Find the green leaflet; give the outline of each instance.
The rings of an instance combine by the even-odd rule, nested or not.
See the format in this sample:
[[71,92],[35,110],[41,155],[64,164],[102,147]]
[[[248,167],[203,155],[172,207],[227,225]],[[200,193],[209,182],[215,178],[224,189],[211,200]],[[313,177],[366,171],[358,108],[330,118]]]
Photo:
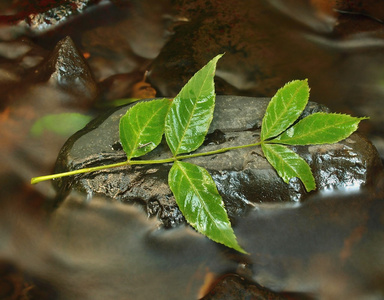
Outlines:
[[[192,155],[179,155],[196,150],[203,142],[213,117],[215,101],[214,81],[213,80],[217,62],[222,55],[218,55],[192,77],[172,102],[167,99],[139,103],[132,107],[120,120],[120,139],[127,156],[127,161],[103,166],[97,166],[51,175],[32,178],[31,183],[89,172],[107,168],[120,167],[124,165],[166,163],[174,162],[169,174],[168,181],[177,203],[186,220],[198,231],[216,242],[221,243],[242,253],[246,253],[237,242],[221,197],[212,178],[204,168],[192,164],[179,161]],[[262,124],[260,142],[220,149],[203,153],[193,153],[194,157],[221,153],[230,150],[261,145],[263,153],[269,162],[287,184],[291,178],[297,177],[302,181],[307,191],[315,190],[316,186],[310,167],[300,156],[282,144],[299,145],[333,143],[345,138],[357,129],[358,123],[365,118],[354,118],[346,115],[318,113],[309,116],[289,128],[298,118],[307,104],[309,96],[308,80],[296,80],[286,84],[283,88],[279,89],[268,105]],[[44,117],[35,124],[31,131],[38,135],[44,128],[52,129],[57,123],[64,122],[69,125],[79,124],[72,132],[84,126],[89,120],[73,114],[65,117],[58,115]],[[151,151],[160,143],[164,132],[173,157],[155,160],[130,160],[132,158],[141,156]]]
[[215,183],[208,172],[202,167],[192,164],[184,162],[176,161],[170,171],[168,181],[177,203],[184,216],[188,222],[192,226],[199,232],[216,242],[221,243],[242,253],[246,253],[238,244],[225,209],[224,204],[220,195],[217,190]]
[[161,141],[164,130],[164,126],[165,118],[170,106],[171,101],[167,99],[162,99],[139,103],[130,108],[124,116],[120,119],[119,130],[120,138],[123,148],[127,155],[128,161],[132,158],[141,156],[156,148]]
[[302,145],[334,143],[338,142],[350,136],[353,132],[357,130],[359,122],[368,118],[358,118],[343,114],[331,113],[323,113],[315,113],[308,116],[301,120],[278,137],[270,141],[272,143],[277,143],[293,145]]
[[305,187],[308,192],[316,189],[315,181],[310,168],[306,161],[297,154],[285,146],[277,144],[270,144],[262,143],[261,146],[264,154],[268,161],[276,170],[279,175],[284,181],[284,182],[289,183],[290,178],[298,177],[303,183]]
[[296,80],[288,83],[278,90],[276,94],[272,98],[268,106],[264,117],[262,121],[261,135],[260,137],[262,141],[275,137],[282,133],[286,129],[298,118],[304,109],[308,102],[309,94],[309,88],[307,80]]
[[78,113],[62,113],[60,114],[49,114],[39,119],[35,122],[30,130],[31,134],[35,136],[40,136],[45,130],[50,131],[59,135],[64,136],[69,136],[81,129],[93,118],[90,116]]
[[218,55],[213,59],[193,76],[174,99],[169,112],[166,118],[165,127],[165,134],[167,142],[174,156],[183,153],[187,153],[196,150],[203,142],[213,117],[214,106],[215,104],[214,76],[217,62],[222,55]]

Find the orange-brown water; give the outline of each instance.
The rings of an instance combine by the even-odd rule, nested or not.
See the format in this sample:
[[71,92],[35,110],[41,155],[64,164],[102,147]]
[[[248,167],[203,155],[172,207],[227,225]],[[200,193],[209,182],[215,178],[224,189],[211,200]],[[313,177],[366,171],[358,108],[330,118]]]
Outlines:
[[[147,80],[157,91],[158,96],[173,97],[189,77],[217,53],[227,52],[217,67],[217,93],[256,96],[270,96],[288,80],[308,78],[311,89],[311,100],[327,105],[334,110],[372,118],[360,128],[373,140],[383,158],[384,153],[383,113],[384,85],[384,4],[371,7],[348,1],[281,1],[277,0],[245,2],[223,1],[97,1],[82,13],[49,30],[29,26],[18,22],[31,14],[46,11],[48,6],[56,7],[59,1],[34,1],[26,5],[27,1],[6,1],[0,4],[0,89],[1,93],[0,136],[0,260],[21,270],[21,279],[4,275],[0,289],[10,282],[12,287],[4,292],[6,300],[24,294],[33,299],[195,299],[203,295],[212,280],[228,273],[237,273],[278,292],[303,293],[303,298],[338,299],[382,299],[384,295],[384,257],[383,252],[384,230],[383,201],[376,188],[357,194],[320,195],[302,205],[258,206],[254,213],[236,223],[235,230],[241,243],[252,254],[248,257],[240,256],[217,245],[186,227],[169,230],[157,229],[157,223],[137,207],[109,202],[99,198],[87,199],[82,195],[72,194],[66,203],[52,213],[50,206],[56,194],[49,182],[30,187],[30,177],[51,173],[59,150],[68,137],[47,131],[37,137],[31,134],[30,130],[35,121],[48,114],[72,112],[95,116],[103,112],[100,106],[113,98],[129,97],[133,85],[142,80],[145,71],[149,70]],[[48,79],[36,73],[41,62],[46,61],[57,42],[66,36],[70,36],[88,64],[99,91],[98,97],[85,96],[46,83]],[[48,292],[43,295],[36,292],[39,288]]]

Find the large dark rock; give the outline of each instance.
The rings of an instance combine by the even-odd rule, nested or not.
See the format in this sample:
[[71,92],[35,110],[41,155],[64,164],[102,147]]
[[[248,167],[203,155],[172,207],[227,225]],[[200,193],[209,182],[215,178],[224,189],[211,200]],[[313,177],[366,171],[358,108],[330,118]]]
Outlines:
[[[186,160],[204,167],[211,173],[224,200],[230,217],[242,215],[251,207],[259,203],[298,202],[305,200],[308,194],[299,180],[294,179],[288,184],[284,183],[264,157],[259,147],[229,151],[216,155],[194,158]],[[66,177],[54,182],[59,192],[59,201],[72,189],[83,191],[89,195],[100,194],[117,201],[142,204],[150,216],[157,215],[166,227],[172,227],[185,221],[167,184],[168,174],[171,164],[162,165],[142,165],[110,169],[72,177]],[[356,133],[340,143],[330,145],[293,147],[311,166],[319,191],[357,189],[374,183],[375,177],[382,167],[381,162],[373,145]],[[128,107],[123,107],[93,121],[81,131],[70,138],[62,149],[57,161],[55,172],[62,172],[86,167],[103,165],[127,160],[119,141],[118,125],[120,117],[125,113]],[[269,100],[245,97],[227,96],[218,96],[213,120],[205,144],[196,152],[203,152],[225,147],[247,144],[257,141],[259,137],[261,121]],[[146,155],[142,159],[158,159],[170,157],[171,153],[163,142],[158,148]],[[317,104],[310,103],[303,114],[325,109]]]

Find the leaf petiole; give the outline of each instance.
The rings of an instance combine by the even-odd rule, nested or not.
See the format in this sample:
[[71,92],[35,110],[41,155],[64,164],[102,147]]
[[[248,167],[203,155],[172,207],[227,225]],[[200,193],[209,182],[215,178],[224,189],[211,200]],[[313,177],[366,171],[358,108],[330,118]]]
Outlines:
[[31,184],[36,184],[43,181],[60,178],[63,177],[75,175],[90,172],[92,172],[105,169],[118,167],[128,165],[131,163],[128,161],[118,163],[101,166],[85,168],[80,169],[66,172],[48,175],[44,176],[34,177],[31,180]]
[[215,150],[199,153],[190,154],[184,155],[180,155],[175,157],[175,160],[179,160],[197,157],[204,156],[212,155],[226,152],[232,150],[241,149],[251,147],[258,146],[263,142],[259,142],[250,144],[243,145],[230,147],[222,148]]
[[186,155],[181,155],[164,159],[152,160],[133,160],[116,163],[107,165],[85,168],[80,169],[67,172],[60,173],[43,176],[35,177],[31,179],[31,184],[36,184],[43,181],[55,179],[63,177],[76,175],[91,172],[107,169],[130,165],[136,165],[159,164],[170,163],[175,161],[180,160],[197,157],[217,154],[225,152],[232,150],[245,148],[257,146],[261,144],[261,141],[256,143],[250,144],[223,148],[206,152],[190,154]]
[[43,176],[35,177],[31,179],[31,184],[36,184],[43,181],[69,176],[76,175],[84,173],[93,172],[106,169],[115,168],[123,166],[132,165],[137,165],[158,164],[169,163],[175,161],[175,158],[171,157],[173,158],[154,160],[134,160],[111,164],[100,166],[85,168],[80,169],[66,172]]

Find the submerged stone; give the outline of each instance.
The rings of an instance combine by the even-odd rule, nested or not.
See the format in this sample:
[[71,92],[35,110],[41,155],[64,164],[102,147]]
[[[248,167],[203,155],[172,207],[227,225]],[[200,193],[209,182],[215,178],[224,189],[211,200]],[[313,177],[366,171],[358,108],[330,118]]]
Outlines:
[[[288,184],[284,183],[264,157],[259,147],[234,150],[215,155],[193,158],[184,160],[205,167],[211,174],[224,201],[230,218],[243,215],[251,208],[261,203],[296,202],[304,201],[311,193],[307,193],[299,180],[294,179]],[[90,195],[102,195],[114,200],[126,203],[136,203],[143,206],[149,216],[157,216],[165,227],[173,227],[185,222],[170,190],[167,181],[171,164],[161,165],[140,165],[108,169],[81,175],[61,178],[54,183],[59,192],[58,201],[62,200],[71,189],[84,192]],[[334,190],[360,189],[361,187],[373,185],[377,174],[383,169],[376,150],[369,141],[355,132],[346,140],[330,145],[292,147],[308,162],[312,169],[319,192]],[[125,161],[126,157],[119,140],[119,119],[129,108],[125,106],[96,119],[70,138],[62,148],[54,172],[63,172],[87,167],[103,165]],[[270,99],[230,96],[217,96],[213,120],[205,143],[195,152],[205,152],[221,148],[252,143],[259,139],[261,121]],[[146,155],[141,159],[161,159],[173,156],[163,141],[155,150]],[[318,104],[309,103],[303,115],[326,109]]]
[[224,300],[238,300],[249,299],[266,300],[270,299],[277,300],[282,300],[291,299],[290,297],[286,297],[262,287],[254,282],[248,280],[238,275],[232,274],[227,274],[218,280],[218,281],[211,291],[203,298],[200,300],[215,300],[219,299]]

